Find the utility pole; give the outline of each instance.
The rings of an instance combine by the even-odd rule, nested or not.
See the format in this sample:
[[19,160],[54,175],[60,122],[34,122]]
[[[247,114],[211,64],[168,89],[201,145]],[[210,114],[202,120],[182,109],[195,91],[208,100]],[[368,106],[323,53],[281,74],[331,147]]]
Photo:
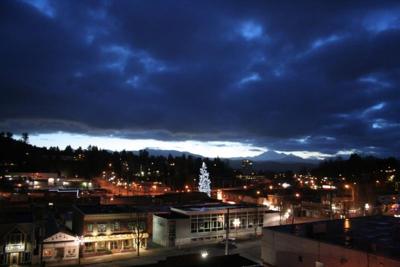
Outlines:
[[226,232],[225,245],[225,255],[229,255],[229,226],[230,228],[229,221],[229,208],[227,208],[227,211],[225,221]]
[[292,204],[292,226],[294,224],[295,220],[295,212],[294,207],[295,207],[293,203]]
[[330,197],[330,220],[333,220],[333,193],[331,189],[330,191],[330,195],[329,193]]

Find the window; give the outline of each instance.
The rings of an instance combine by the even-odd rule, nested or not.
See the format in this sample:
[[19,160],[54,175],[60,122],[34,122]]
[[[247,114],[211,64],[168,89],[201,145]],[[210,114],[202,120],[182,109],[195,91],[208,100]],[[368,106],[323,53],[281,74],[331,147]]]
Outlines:
[[191,232],[193,233],[197,232],[198,228],[197,230],[197,216],[191,216]]
[[204,222],[204,221],[199,215],[198,224],[198,232],[204,232],[204,225],[205,227]]
[[145,231],[146,229],[146,222],[144,221],[139,221],[139,223],[138,225],[136,221],[134,222],[128,222],[128,229],[132,231],[136,231],[137,229],[137,228],[142,231]]
[[264,217],[262,213],[260,213],[258,219],[258,224],[259,226],[263,226],[263,218],[264,220],[263,216]]
[[255,215],[253,213],[249,213],[248,218],[248,228],[252,228],[254,226],[255,220]]
[[97,225],[98,227],[98,232],[106,232],[107,228],[107,225],[105,224],[99,224]]
[[106,242],[104,241],[100,241],[98,242],[97,243],[97,250],[105,250],[107,249]]
[[93,224],[87,224],[87,228],[86,226],[88,232],[93,232]]
[[125,240],[123,241],[124,245],[124,248],[131,248],[132,244],[132,241],[130,240]]
[[120,229],[120,223],[118,222],[114,222],[110,224],[111,231],[119,231]]
[[128,227],[129,230],[134,230],[135,229],[135,225],[137,225],[133,222],[128,222],[127,226],[128,224]]
[[94,243],[84,243],[84,251],[86,252],[90,252],[94,251]]
[[53,255],[53,249],[49,248],[44,248],[43,251],[43,257],[52,257]]
[[117,241],[111,241],[111,249],[118,249],[118,245]]

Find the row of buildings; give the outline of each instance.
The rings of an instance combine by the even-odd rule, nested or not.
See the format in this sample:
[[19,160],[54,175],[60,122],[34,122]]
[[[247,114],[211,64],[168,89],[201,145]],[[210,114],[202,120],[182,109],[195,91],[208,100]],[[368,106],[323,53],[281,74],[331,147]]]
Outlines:
[[262,227],[279,224],[279,215],[263,206],[248,204],[239,204],[233,205],[212,201],[193,204],[168,206],[158,205],[137,206],[131,205],[75,205],[72,209],[60,207],[55,204],[47,207],[31,208],[19,211],[15,210],[3,209],[0,220],[1,237],[0,252],[0,265],[8,265],[46,262],[54,265],[79,263],[82,258],[119,253],[139,253],[141,249],[146,249],[150,242],[166,247],[173,247],[192,246],[218,242],[226,238],[228,227],[229,238],[246,238],[262,235]]

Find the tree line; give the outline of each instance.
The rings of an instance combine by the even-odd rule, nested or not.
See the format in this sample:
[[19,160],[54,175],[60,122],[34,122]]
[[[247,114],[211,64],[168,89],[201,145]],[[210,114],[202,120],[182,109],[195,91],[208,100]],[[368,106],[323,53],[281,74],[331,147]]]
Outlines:
[[167,157],[150,155],[148,151],[142,150],[138,152],[128,151],[122,151],[118,152],[101,149],[95,146],[90,146],[84,149],[82,148],[73,149],[70,145],[63,149],[56,147],[47,148],[34,146],[28,143],[29,137],[27,133],[22,135],[20,140],[15,139],[13,133],[0,133],[0,172],[4,174],[11,172],[55,172],[62,176],[71,177],[77,176],[89,179],[103,175],[107,176],[114,176],[124,179],[129,182],[139,181],[160,181],[175,189],[180,189],[187,185],[197,185],[198,181],[199,170],[203,161],[206,163],[211,175],[211,180],[214,185],[227,185],[233,182],[233,170],[229,166],[227,162],[218,158],[212,159],[194,157],[190,155],[174,156],[170,155]]

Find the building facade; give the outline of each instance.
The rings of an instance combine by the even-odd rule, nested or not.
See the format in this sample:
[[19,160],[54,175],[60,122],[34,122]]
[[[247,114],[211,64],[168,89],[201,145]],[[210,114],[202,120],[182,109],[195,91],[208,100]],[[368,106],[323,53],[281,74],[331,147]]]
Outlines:
[[75,236],[70,233],[60,231],[48,237],[43,240],[42,261],[52,265],[67,264],[74,264],[78,263],[79,253],[79,248],[80,240]]
[[81,247],[81,254],[83,257],[117,253],[127,253],[137,251],[139,245],[139,250],[147,248],[147,240],[149,236],[148,231],[148,217],[147,213],[133,209],[127,206],[116,206],[108,205],[106,206],[82,206],[76,207],[73,224],[73,230],[78,236]]
[[5,223],[0,222],[0,265],[3,266],[20,265],[36,263],[38,259],[38,251],[37,242],[35,239],[37,229],[30,215],[7,215],[9,218],[3,218],[10,221]]
[[168,247],[199,244],[211,242],[217,242],[223,240],[226,236],[226,225],[229,225],[230,234],[229,238],[247,238],[261,235],[263,227],[269,223],[273,225],[279,224],[279,213],[268,211],[266,207],[254,205],[232,205],[220,203],[214,203],[210,204],[206,204],[176,207],[171,208],[171,213],[153,214],[153,242]]

